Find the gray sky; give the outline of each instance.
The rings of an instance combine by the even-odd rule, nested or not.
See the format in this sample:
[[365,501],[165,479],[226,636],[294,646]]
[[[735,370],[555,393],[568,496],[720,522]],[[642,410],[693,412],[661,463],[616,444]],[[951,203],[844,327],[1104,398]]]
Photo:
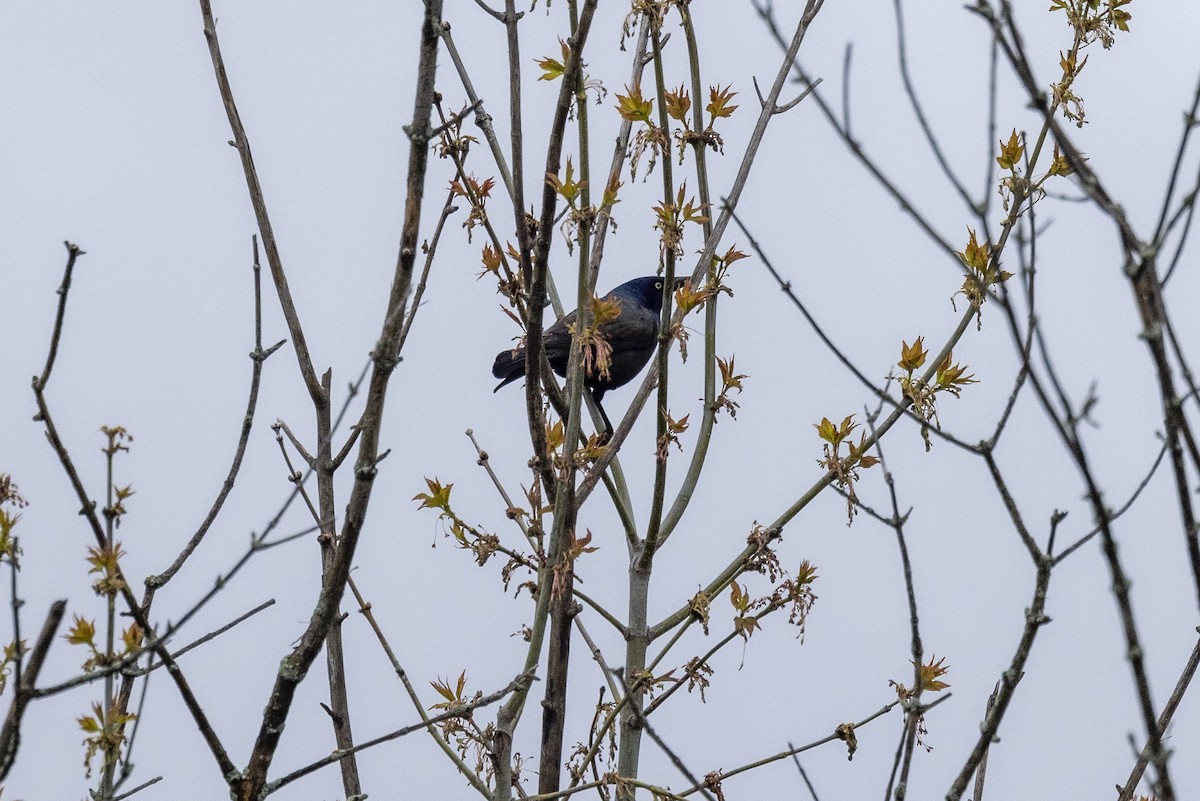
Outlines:
[[[68,4],[9,4],[0,23],[0,275],[3,281],[0,471],[11,472],[30,503],[21,522],[23,635],[32,640],[51,599],[69,597],[68,615],[102,616],[83,559],[91,539],[34,414],[28,379],[43,365],[68,238],[83,247],[49,400],[93,497],[103,498],[102,425],[125,425],[136,437],[116,479],[137,489],[119,534],[129,577],[162,571],[200,521],[226,472],[243,414],[253,344],[250,239],[256,226],[209,62],[197,7],[184,3]],[[222,47],[315,362],[342,388],[360,372],[376,337],[399,241],[419,4],[217,4]],[[516,333],[488,279],[478,280],[480,236],[468,243],[461,209],[446,229],[424,303],[391,388],[381,470],[355,575],[414,682],[432,704],[428,681],[467,671],[471,687],[489,693],[519,673],[528,600],[503,593],[494,562],[481,571],[411,499],[427,476],[454,483],[455,511],[514,543],[517,536],[463,432],[471,427],[512,492],[529,482],[521,391],[491,392],[490,360]],[[907,614],[894,535],[863,515],[847,530],[844,502],[828,492],[787,527],[779,557],[792,570],[805,558],[819,566],[818,597],[803,645],[780,620],[718,656],[707,704],[682,693],[656,717],[657,730],[699,775],[820,738],[895,698],[887,680],[910,681]],[[872,377],[881,379],[915,335],[939,346],[958,320],[948,300],[962,278],[838,143],[811,101],[773,120],[738,212],[842,348]],[[755,258],[733,267],[716,350],[749,376],[736,421],[721,418],[697,499],[656,567],[651,619],[678,607],[740,550],[753,523],[773,520],[820,476],[814,422],[860,412],[870,398],[822,346]],[[972,745],[988,693],[1011,657],[1033,589],[1033,569],[981,465],[940,442],[926,455],[915,426],[899,426],[884,445],[905,508],[926,652],[947,657],[952,698],[928,716],[930,752],[917,755],[909,797],[941,797]],[[1129,774],[1129,732],[1143,740],[1107,569],[1094,542],[1056,570],[1044,627],[988,765],[988,797],[1101,798]],[[1121,505],[1157,454],[1158,396],[1111,226],[1087,206],[1047,200],[1037,211],[1049,228],[1039,247],[1040,316],[1067,389],[1080,399],[1095,380],[1101,400],[1085,436],[1111,505]],[[1078,86],[1091,121],[1075,139],[1141,231],[1152,227],[1198,71],[1199,5],[1162,1],[1133,4],[1132,30],[1108,53],[1095,47]],[[181,662],[237,764],[244,765],[278,661],[302,630],[318,588],[318,550],[310,536],[259,556],[180,638],[202,635],[270,597],[277,605]],[[829,0],[800,54],[839,109],[845,44],[853,43],[850,97],[854,133],[951,242],[965,245],[968,217],[924,147],[897,74],[892,3]],[[290,345],[268,360],[253,434],[237,488],[204,545],[154,605],[159,622],[184,612],[238,557],[289,491],[270,425],[278,417],[311,442],[313,423]],[[1167,697],[1195,640],[1193,593],[1169,474],[1161,472],[1117,528],[1158,705]],[[987,157],[985,27],[956,3],[919,3],[907,10],[911,69],[951,161],[981,194]],[[742,108],[723,129],[727,154],[709,160],[715,193],[728,190],[757,110],[751,76],[767,86],[781,58],[746,2],[696,3],[706,84],[732,84]],[[1079,482],[1031,397],[1023,397],[998,457],[1040,543],[1054,509],[1071,511],[1058,536],[1069,543],[1092,525]],[[134,752],[136,782],[166,776],[140,798],[223,798],[223,782],[166,676],[154,676]],[[98,686],[33,704],[6,797],[35,799],[85,796],[78,717],[100,696]],[[987,435],[1010,390],[1017,364],[998,309],[985,307],[983,332],[971,331],[955,353],[982,381],[942,407],[942,423],[969,442]],[[362,755],[364,785],[373,798],[470,798],[474,795],[426,737],[413,736]],[[864,728],[852,763],[839,743],[805,754],[804,764],[822,799],[882,795],[902,721],[897,712]],[[360,615],[345,625],[356,736],[364,740],[417,719]],[[661,182],[626,181],[599,288],[654,271],[657,249],[650,210]],[[529,186],[538,186],[555,83],[534,82],[536,58],[557,54],[567,4],[560,1],[523,22]],[[448,2],[446,14],[478,89],[507,139],[502,29],[470,2]],[[617,49],[623,4],[602,4],[589,44],[588,70],[609,92],[592,111],[595,163],[607,167],[629,56]],[[586,592],[624,610],[625,551],[616,517],[599,494],[580,519],[601,549],[579,563]],[[273,777],[320,757],[331,749],[322,658],[296,701]],[[1200,709],[1193,689],[1170,728],[1173,777],[1180,798],[1200,792]],[[1020,2],[1027,48],[1048,83],[1070,31],[1043,3]],[[622,452],[641,524],[648,517],[653,471],[653,420],[645,414]],[[726,784],[730,798],[804,797],[792,765],[784,761]],[[1195,357],[1197,274],[1186,256],[1166,298]],[[582,738],[601,675],[577,646],[569,737]],[[698,419],[703,367],[672,356],[671,411]],[[340,778],[329,769],[278,793],[280,799],[340,798]],[[1002,69],[1000,132],[1036,124]],[[86,655],[60,641],[51,651],[44,682],[74,676]],[[446,161],[430,162],[426,219],[435,218],[452,172]],[[645,778],[680,789],[688,784],[647,744]],[[286,336],[270,285],[264,283],[264,340]],[[446,57],[440,58],[438,86],[453,110],[465,97]],[[586,621],[613,664],[620,664],[619,638],[593,616]],[[558,236],[553,270],[569,293],[575,267]],[[692,631],[665,662],[676,666],[709,646]],[[531,704],[516,749],[536,754],[537,706]],[[887,499],[877,469],[863,478],[863,500],[883,508]],[[468,168],[481,177],[496,174],[485,147],[474,148]],[[667,49],[676,84],[685,78],[681,35]],[[725,631],[732,613],[724,596],[714,601],[714,637]],[[622,413],[634,388],[611,392],[609,414]],[[675,488],[694,438],[670,462]],[[778,3],[784,28],[792,26],[800,4]],[[693,355],[702,353],[702,323],[691,317]],[[296,507],[283,528],[309,524]],[[0,641],[11,639],[11,616],[2,615]]]

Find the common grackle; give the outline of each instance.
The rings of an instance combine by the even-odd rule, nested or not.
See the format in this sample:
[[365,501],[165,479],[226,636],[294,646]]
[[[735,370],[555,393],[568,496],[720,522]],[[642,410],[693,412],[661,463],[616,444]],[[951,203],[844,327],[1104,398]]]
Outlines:
[[[604,296],[604,300],[616,300],[621,311],[615,318],[599,324],[598,332],[612,349],[607,376],[597,368],[585,372],[584,383],[590,389],[605,423],[607,436],[612,437],[613,427],[601,404],[604,394],[609,390],[626,384],[640,373],[652,356],[657,345],[663,294],[663,277],[648,276],[631,280],[619,286]],[[570,327],[574,324],[577,312],[571,311],[546,329],[543,336],[545,354],[552,369],[560,376],[566,376],[572,338]],[[524,346],[500,352],[496,357],[492,370],[494,377],[502,379],[494,391],[524,376],[526,359]],[[675,288],[682,287],[686,279],[676,279]]]

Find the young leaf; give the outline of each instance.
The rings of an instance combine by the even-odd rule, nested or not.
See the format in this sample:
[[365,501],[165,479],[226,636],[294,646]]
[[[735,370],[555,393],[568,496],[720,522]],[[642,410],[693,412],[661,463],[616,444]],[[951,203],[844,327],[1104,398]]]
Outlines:
[[652,125],[650,116],[653,106],[653,100],[643,98],[640,87],[635,86],[632,90],[626,85],[627,95],[616,94],[618,103],[616,107],[622,118],[634,122],[641,122]]
[[730,91],[731,86],[727,86],[723,89],[718,86],[710,87],[710,101],[706,107],[711,119],[730,117],[739,106],[729,104],[734,97],[738,93]]
[[418,493],[412,499],[421,501],[419,508],[435,508],[449,511],[449,498],[453,484],[442,485],[437,479],[425,479],[430,493]]
[[1010,137],[1007,143],[1001,141],[1000,146],[1000,154],[997,156],[996,161],[1002,169],[1010,170],[1015,168],[1019,163],[1024,152],[1024,148],[1014,127]]
[[920,336],[916,338],[911,346],[906,341],[902,341],[902,354],[901,358],[897,364],[902,369],[910,373],[920,368],[924,364],[928,354],[923,345],[923,337]]

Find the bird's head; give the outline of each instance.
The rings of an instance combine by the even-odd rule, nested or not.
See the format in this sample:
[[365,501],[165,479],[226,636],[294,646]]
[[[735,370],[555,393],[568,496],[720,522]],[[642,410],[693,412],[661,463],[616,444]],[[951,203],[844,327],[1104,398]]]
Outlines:
[[[632,300],[656,313],[660,312],[662,307],[663,288],[665,279],[660,276],[646,276],[633,279],[619,286],[610,293],[614,297]],[[676,278],[673,284],[673,290],[684,286],[687,279],[683,278]]]

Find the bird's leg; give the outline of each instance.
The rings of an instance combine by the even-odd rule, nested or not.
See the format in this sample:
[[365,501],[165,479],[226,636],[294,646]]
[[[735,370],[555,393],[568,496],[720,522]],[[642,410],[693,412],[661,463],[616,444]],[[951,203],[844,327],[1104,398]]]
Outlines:
[[612,439],[614,432],[612,424],[602,405],[601,400],[603,393],[593,392],[593,397],[605,425],[605,432],[600,438],[600,444],[606,444]]

